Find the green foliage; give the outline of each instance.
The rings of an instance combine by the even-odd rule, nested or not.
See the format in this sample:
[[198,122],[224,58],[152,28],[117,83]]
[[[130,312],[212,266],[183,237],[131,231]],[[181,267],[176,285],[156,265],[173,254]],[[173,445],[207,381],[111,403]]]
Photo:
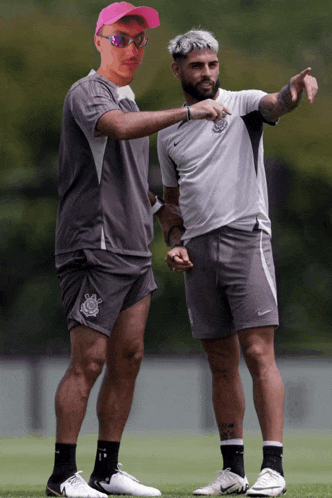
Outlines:
[[[294,186],[289,195],[288,206],[283,220],[274,222],[274,243],[280,306],[281,326],[277,334],[278,351],[294,354],[324,354],[328,356],[332,355],[331,332],[331,308],[330,304],[331,296],[330,292],[332,281],[331,245],[332,225],[330,202],[331,196],[331,186],[314,177],[305,175],[294,175]],[[304,198],[311,209],[303,212],[301,208]],[[295,205],[293,197],[301,196],[299,203]]]
[[[320,91],[314,105],[309,105],[304,97],[299,109],[282,119],[276,128],[265,128],[265,155],[275,171],[271,183],[271,193],[279,199],[271,205],[282,324],[277,335],[278,352],[290,353],[332,354],[330,293],[332,277],[331,259],[332,193],[331,91],[332,39],[330,30],[331,0],[268,0],[205,0],[203,5],[196,1],[188,2],[151,0],[147,3],[159,11],[162,24],[157,30],[149,30],[149,41],[142,67],[138,70],[132,85],[141,109],[151,110],[182,105],[181,87],[170,71],[171,58],[166,48],[170,38],[195,26],[211,30],[220,39],[220,72],[222,86],[229,89],[260,88],[269,92],[276,92],[295,74],[310,64],[319,81]],[[1,333],[0,354],[42,354],[67,351],[68,335],[62,310],[60,292],[54,270],[53,252],[57,199],[57,159],[63,101],[71,85],[98,65],[98,54],[93,45],[94,28],[98,13],[106,4],[101,0],[33,0],[25,2],[2,0],[0,4],[1,22],[1,106],[2,138],[0,188],[0,262],[1,266],[0,323]],[[153,244],[153,263],[159,289],[154,296],[146,334],[147,351],[162,353],[188,353],[200,351],[200,345],[191,339],[186,309],[182,277],[169,272],[164,260],[167,253],[158,224],[156,224],[156,237]],[[156,136],[151,138],[151,167],[157,169]],[[286,181],[274,181],[281,177],[287,170]],[[157,192],[161,185],[152,185]]]

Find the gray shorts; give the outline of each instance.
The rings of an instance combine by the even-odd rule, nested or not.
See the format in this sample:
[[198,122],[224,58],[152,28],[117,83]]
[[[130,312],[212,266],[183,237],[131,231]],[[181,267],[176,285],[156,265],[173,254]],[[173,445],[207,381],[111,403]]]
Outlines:
[[125,256],[102,250],[91,250],[85,249],[69,253],[57,255],[55,259],[57,273],[59,278],[69,330],[80,324],[85,325],[106,335],[109,337],[120,312],[136,303],[154,291],[157,287],[154,278],[151,265],[151,258],[147,257]]
[[261,230],[247,231],[239,230],[228,227],[222,227],[216,230],[190,240],[187,245],[189,256],[194,266],[185,276],[186,299],[193,337],[199,339],[207,339],[222,338],[243,329],[265,326],[277,326],[279,322],[274,267],[270,236]]

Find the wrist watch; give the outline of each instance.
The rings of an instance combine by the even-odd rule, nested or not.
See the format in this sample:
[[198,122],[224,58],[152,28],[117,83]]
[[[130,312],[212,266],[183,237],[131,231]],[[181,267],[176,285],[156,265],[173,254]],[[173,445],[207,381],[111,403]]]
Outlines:
[[155,196],[156,201],[154,205],[152,206],[151,207],[152,214],[158,214],[165,206],[165,201],[161,198],[157,196]]

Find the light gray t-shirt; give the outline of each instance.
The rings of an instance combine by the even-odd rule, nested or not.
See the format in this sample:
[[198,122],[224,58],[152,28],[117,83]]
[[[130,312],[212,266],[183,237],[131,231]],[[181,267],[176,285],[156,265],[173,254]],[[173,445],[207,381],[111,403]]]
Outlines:
[[140,256],[151,256],[149,248],[153,234],[153,221],[148,194],[149,142],[148,137],[130,140],[117,141],[96,131],[96,125],[100,117],[108,111],[117,109],[126,112],[135,112],[139,110],[129,87],[119,87],[92,70],[89,75],[75,83],[68,92],[64,105],[59,160],[59,203],[56,234],[56,255],[80,249],[104,249],[118,254]]
[[256,90],[250,90],[235,92],[220,89],[216,100],[232,111],[232,115],[227,115],[216,123],[205,120],[194,120],[173,125],[159,132],[158,137],[158,151],[163,183],[167,187],[180,187],[180,206],[186,231],[183,237],[184,241],[211,231],[222,226],[251,231],[254,227],[261,228],[271,235],[271,227],[268,211],[268,200],[263,155],[263,126],[264,120],[258,110],[260,100],[267,93]]

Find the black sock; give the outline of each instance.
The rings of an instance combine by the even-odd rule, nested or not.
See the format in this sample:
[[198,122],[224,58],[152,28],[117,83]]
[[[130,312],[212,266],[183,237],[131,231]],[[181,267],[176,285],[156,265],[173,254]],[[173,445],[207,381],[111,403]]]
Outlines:
[[96,457],[94,471],[93,469],[92,476],[98,479],[103,480],[110,477],[117,471],[118,465],[118,457],[120,442],[116,442],[104,441],[98,440]]
[[223,458],[224,465],[223,470],[230,468],[231,472],[240,475],[243,479],[245,475],[244,468],[244,445],[221,445],[221,451]]
[[269,468],[279,473],[284,477],[282,462],[283,451],[283,447],[275,446],[263,446],[263,461],[261,469]]
[[76,459],[76,444],[69,444],[55,443],[55,459],[53,472],[51,478],[53,482],[57,482],[59,483],[64,481],[77,472]]

